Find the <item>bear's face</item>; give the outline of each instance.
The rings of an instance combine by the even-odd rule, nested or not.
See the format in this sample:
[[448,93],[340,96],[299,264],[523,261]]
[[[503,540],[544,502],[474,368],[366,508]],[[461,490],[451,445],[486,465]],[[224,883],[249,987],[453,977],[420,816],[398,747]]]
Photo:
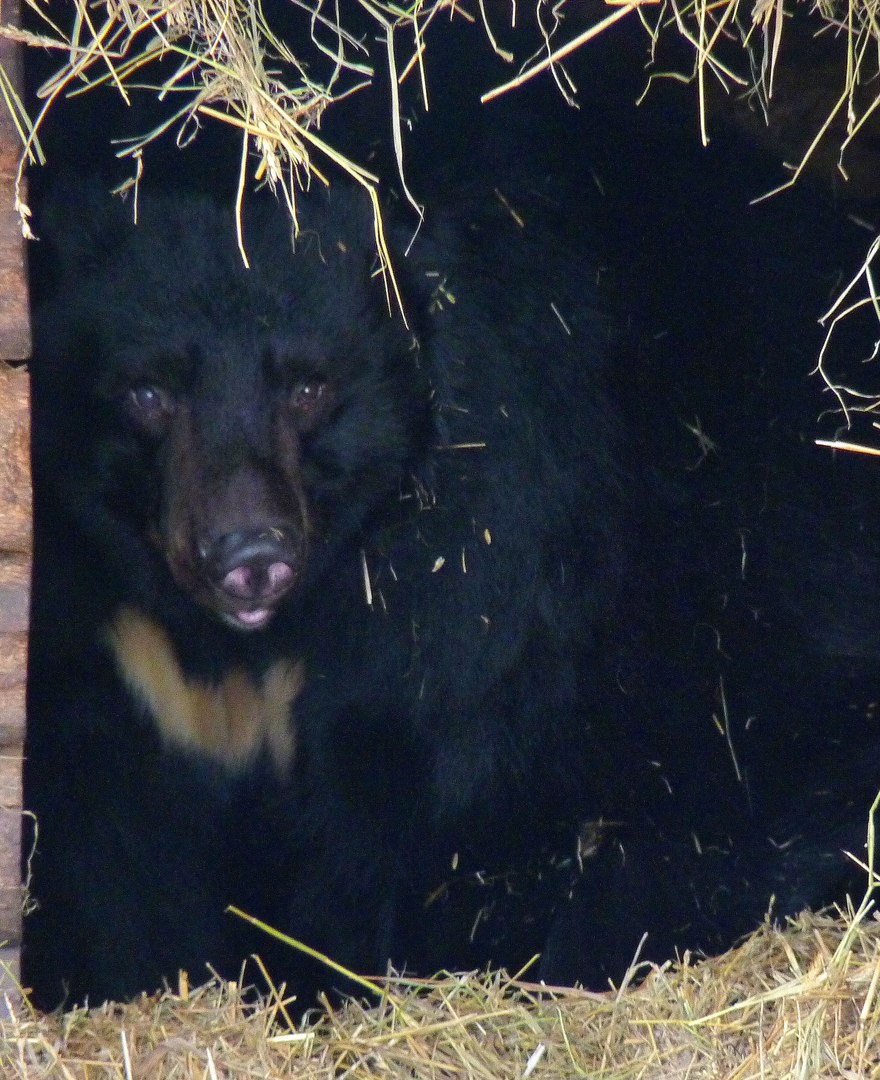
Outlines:
[[139,442],[151,493],[147,535],[165,559],[177,586],[237,629],[259,629],[267,624],[278,604],[301,583],[315,531],[326,532],[327,523],[313,512],[322,483],[321,461],[332,476],[334,435],[340,391],[334,378],[267,342],[257,343],[258,355],[239,355],[234,343],[211,343],[208,351],[193,340],[186,356],[162,357],[165,362],[128,373],[113,390],[112,401],[131,438]]
[[[101,553],[118,562],[128,594],[151,565],[154,575],[169,574],[180,593],[239,631],[265,628],[281,603],[307,590],[332,552],[351,540],[369,513],[398,489],[423,449],[430,425],[430,404],[413,335],[390,313],[383,290],[371,277],[372,239],[359,246],[351,223],[325,217],[340,233],[292,247],[283,210],[258,219],[252,230],[251,268],[243,266],[230,217],[206,205],[182,204],[178,218],[151,216],[125,235],[110,259],[81,282],[61,318],[51,378],[62,381],[70,469],[90,473],[88,486],[99,485],[104,527],[92,515],[84,528],[105,548],[127,538],[125,549]],[[67,481],[68,490],[82,490],[82,480]],[[87,326],[81,312],[101,313]]]

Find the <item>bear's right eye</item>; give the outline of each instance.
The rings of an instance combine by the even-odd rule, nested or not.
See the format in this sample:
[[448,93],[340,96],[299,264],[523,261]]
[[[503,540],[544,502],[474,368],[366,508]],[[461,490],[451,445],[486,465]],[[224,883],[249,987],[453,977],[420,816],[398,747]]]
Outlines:
[[320,378],[304,379],[296,384],[290,394],[290,404],[300,433],[305,434],[311,432],[320,425],[333,408],[334,395],[331,386]]
[[170,393],[155,384],[135,384],[128,390],[125,401],[126,410],[139,426],[152,433],[157,433],[175,410],[175,402]]

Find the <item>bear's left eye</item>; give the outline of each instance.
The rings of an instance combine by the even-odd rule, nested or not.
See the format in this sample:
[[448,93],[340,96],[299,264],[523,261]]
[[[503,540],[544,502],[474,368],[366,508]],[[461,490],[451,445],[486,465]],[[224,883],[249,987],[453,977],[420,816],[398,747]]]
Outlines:
[[154,384],[142,383],[130,387],[126,395],[125,402],[126,410],[139,426],[151,433],[157,433],[175,410],[175,401],[171,394],[163,388]]
[[314,429],[328,414],[332,406],[333,396],[330,386],[322,379],[309,379],[297,383],[291,392],[289,400],[299,432],[308,432]]

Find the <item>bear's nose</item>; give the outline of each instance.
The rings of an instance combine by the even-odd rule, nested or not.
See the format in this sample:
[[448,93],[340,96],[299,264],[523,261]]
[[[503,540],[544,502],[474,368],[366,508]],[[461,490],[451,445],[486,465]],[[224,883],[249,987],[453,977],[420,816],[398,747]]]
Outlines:
[[237,530],[221,536],[203,554],[205,571],[212,584],[231,599],[252,604],[266,605],[274,603],[292,587],[296,578],[298,558],[297,547],[283,528],[266,528]]

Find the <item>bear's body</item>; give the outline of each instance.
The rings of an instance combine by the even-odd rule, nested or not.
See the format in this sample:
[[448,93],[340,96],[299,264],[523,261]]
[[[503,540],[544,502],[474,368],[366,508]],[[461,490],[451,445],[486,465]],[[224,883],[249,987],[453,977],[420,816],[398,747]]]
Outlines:
[[23,976],[39,1003],[124,997],[211,964],[230,976],[253,950],[303,994],[339,980],[225,912],[232,903],[359,972],[383,971],[388,960],[424,971],[492,962],[515,966],[545,950],[541,975],[552,981],[620,976],[644,931],[658,959],[675,945],[717,947],[758,920],[776,890],[793,906],[810,895],[802,856],[772,847],[730,749],[711,721],[717,670],[693,670],[699,591],[669,540],[678,523],[658,514],[607,386],[590,259],[491,215],[443,224],[395,263],[408,327],[377,276],[367,200],[343,193],[306,199],[294,253],[285,214],[273,205],[246,216],[244,238],[252,269],[243,267],[231,215],[198,198],[144,198],[138,227],[105,223],[61,248],[55,299],[37,319],[35,370],[36,565],[25,796],[38,821],[35,853],[27,852],[37,910],[27,918]]

